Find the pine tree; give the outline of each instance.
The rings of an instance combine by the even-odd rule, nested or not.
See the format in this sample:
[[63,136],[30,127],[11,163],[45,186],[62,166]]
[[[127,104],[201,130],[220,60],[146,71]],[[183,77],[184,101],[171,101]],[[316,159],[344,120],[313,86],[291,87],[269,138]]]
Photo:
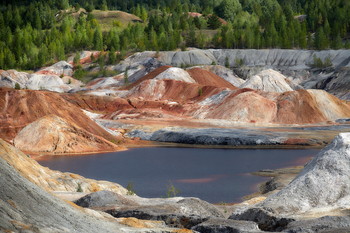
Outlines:
[[335,49],[341,49],[343,47],[343,43],[339,33],[338,33],[332,42],[332,48]]
[[302,23],[300,26],[300,30],[298,36],[298,42],[299,48],[304,49],[307,47],[307,34],[306,23]]
[[103,0],[101,6],[101,10],[103,11],[107,11],[108,10],[108,6],[106,0]]
[[56,2],[60,3],[58,5],[59,9],[64,10],[68,8],[69,8],[69,1],[67,0],[61,0]]
[[42,28],[42,24],[41,19],[39,13],[40,12],[36,9],[34,12],[34,18],[33,27],[36,29],[41,30]]
[[239,1],[240,0],[223,0],[217,9],[218,15],[229,21],[233,21],[234,18],[236,14],[242,10],[242,7]]
[[73,60],[73,65],[76,67],[80,65],[80,52],[77,52],[74,57]]
[[144,9],[146,8],[142,6],[141,9],[141,13],[140,17],[144,23],[145,22],[146,22],[148,18],[148,13],[146,9]]
[[328,48],[329,44],[329,41],[324,32],[323,27],[319,27],[315,35],[314,47],[319,50],[322,50]]
[[93,49],[99,50],[103,50],[103,41],[102,32],[100,28],[98,27],[97,27],[94,32],[93,37]]
[[218,16],[213,14],[214,15],[209,16],[208,21],[208,27],[211,29],[216,29],[220,27],[221,25],[221,23]]

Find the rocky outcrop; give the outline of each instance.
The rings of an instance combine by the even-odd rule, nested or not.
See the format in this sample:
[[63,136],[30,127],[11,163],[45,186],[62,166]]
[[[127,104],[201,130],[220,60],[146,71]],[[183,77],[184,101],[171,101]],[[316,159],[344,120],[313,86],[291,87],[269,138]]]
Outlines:
[[326,216],[320,218],[300,220],[294,221],[289,224],[285,230],[285,232],[300,233],[311,233],[315,232],[330,233],[346,233],[350,231],[350,216]]
[[0,70],[0,87],[16,88],[15,87],[15,86],[17,82],[20,86],[20,88],[25,88],[29,78],[29,74],[24,72],[19,72],[15,70]]
[[111,206],[116,205],[137,205],[137,202],[132,200],[126,196],[113,192],[105,190],[101,190],[103,191],[94,192],[90,194],[84,196],[75,201],[76,204],[82,207],[87,208],[95,208]]
[[228,219],[210,219],[193,227],[192,226],[192,230],[203,233],[219,233],[223,232],[230,233],[243,233],[247,232],[252,233],[256,233],[261,232],[257,224],[253,222],[243,221],[239,221]]
[[208,70],[213,73],[229,82],[233,85],[237,87],[238,87],[246,81],[244,80],[239,77],[230,69],[223,66],[217,65],[209,65],[207,66],[200,66],[200,68],[207,70]]
[[73,66],[65,61],[61,61],[51,66],[44,68],[32,74],[24,72],[19,72],[15,70],[0,70],[0,87],[15,88],[16,83],[18,83],[21,89],[42,90],[47,90],[57,92],[67,92],[74,88],[78,88],[83,85],[83,83],[71,77],[73,74]]
[[109,192],[102,191],[100,192],[93,193],[78,199],[75,203],[81,206],[105,211],[113,216],[118,218],[123,217],[131,217],[139,219],[164,221],[166,225],[173,227],[186,228],[188,229],[210,218],[222,218],[224,217],[220,210],[213,205],[201,200],[197,198],[185,198],[181,197],[169,198],[142,198],[132,195],[123,196]]
[[18,133],[14,140],[14,145],[23,151],[38,153],[38,152],[55,153],[88,153],[106,151],[114,151],[119,150],[122,148],[112,143],[101,137],[92,134],[71,122],[68,122],[61,118],[55,115],[48,115],[29,124]]
[[[205,50],[193,49],[195,50],[170,52],[160,52],[158,59],[162,62],[169,65],[180,66],[181,64],[190,66],[199,65],[209,65],[214,62],[223,66],[228,58],[230,67],[238,66],[237,61],[242,61],[244,66],[252,66],[277,67],[275,68],[287,67],[290,69],[307,69],[314,64],[314,57],[320,58],[323,62],[326,58],[329,58],[334,67],[348,67],[350,63],[348,59],[349,55],[349,50],[327,50],[323,51],[301,50],[266,49],[259,50],[253,49],[249,50],[235,49],[213,49]],[[140,58],[147,55],[146,53],[138,56]]]
[[34,73],[35,74],[31,74],[29,79],[26,85],[27,88],[33,90],[47,90],[57,92],[66,92],[70,90],[71,88],[66,84],[64,82],[59,76],[55,75],[40,74]]
[[240,86],[240,88],[248,88],[265,91],[266,92],[278,92],[282,93],[283,92],[291,91],[293,90],[286,81],[286,77],[284,76],[280,73],[271,69],[266,70],[262,71],[256,75],[253,76]]
[[61,76],[59,75],[68,76],[72,76],[73,74],[73,65],[70,64],[65,61],[61,61],[56,63],[51,66],[40,69],[37,73],[44,74],[51,74]]
[[342,68],[340,71],[333,74],[326,79],[322,86],[319,87],[333,94],[342,99],[350,100],[350,94],[349,90],[350,82],[349,76],[350,78],[350,67],[346,67],[348,68]]

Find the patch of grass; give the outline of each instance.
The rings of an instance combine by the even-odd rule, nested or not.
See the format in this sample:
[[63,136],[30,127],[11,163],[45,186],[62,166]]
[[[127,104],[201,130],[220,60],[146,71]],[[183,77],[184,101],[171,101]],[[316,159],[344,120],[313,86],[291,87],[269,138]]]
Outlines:
[[108,11],[94,10],[93,9],[92,14],[96,19],[99,23],[101,25],[102,31],[109,31],[113,26],[117,26],[121,28],[126,28],[129,23],[142,23],[142,20],[138,17],[134,15],[121,11]]
[[219,31],[219,30],[206,29],[202,29],[197,31],[202,34],[204,35],[202,36],[206,36],[204,37],[208,38],[212,39]]
[[[83,83],[87,83],[97,78],[106,77],[112,77],[118,75],[119,73],[118,71],[103,69],[99,71],[87,71],[83,70],[77,71],[76,70],[73,76],[77,79],[83,82]],[[77,75],[76,73],[78,71]]]

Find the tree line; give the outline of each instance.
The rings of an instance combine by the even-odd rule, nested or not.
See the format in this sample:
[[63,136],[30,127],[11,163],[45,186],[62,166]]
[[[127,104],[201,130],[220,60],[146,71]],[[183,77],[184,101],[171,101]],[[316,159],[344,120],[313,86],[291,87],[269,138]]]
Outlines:
[[[115,62],[129,52],[148,50],[165,50],[186,49],[186,47],[211,48],[254,48],[259,49],[268,48],[303,49],[330,49],[350,48],[350,2],[346,0],[224,0],[217,1],[209,0],[70,0],[38,0],[34,1],[24,0],[15,0],[2,3],[0,7],[0,68],[34,69],[55,61],[65,59],[67,55],[77,51],[86,50],[108,51],[110,55],[110,62]],[[117,23],[113,23],[111,29],[105,30],[92,13],[93,9],[106,10],[123,10],[139,16],[142,22],[130,24],[124,27]],[[87,11],[78,11],[83,8]]]

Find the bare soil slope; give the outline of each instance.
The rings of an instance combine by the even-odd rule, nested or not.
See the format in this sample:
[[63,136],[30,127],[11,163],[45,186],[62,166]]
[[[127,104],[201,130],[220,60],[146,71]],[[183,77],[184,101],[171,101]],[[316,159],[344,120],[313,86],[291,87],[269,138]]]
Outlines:
[[48,115],[33,122],[22,129],[14,139],[14,145],[23,151],[34,152],[64,153],[87,153],[105,151],[114,151],[120,149],[118,146],[108,141],[101,137],[92,134],[74,124],[54,115]]
[[26,90],[17,90],[0,88],[0,134],[3,139],[12,140],[21,129],[32,122],[44,116],[53,114],[73,123],[91,133],[112,141],[116,138],[110,134],[98,125],[87,116],[83,112],[80,108],[62,98],[60,94],[50,92]]

